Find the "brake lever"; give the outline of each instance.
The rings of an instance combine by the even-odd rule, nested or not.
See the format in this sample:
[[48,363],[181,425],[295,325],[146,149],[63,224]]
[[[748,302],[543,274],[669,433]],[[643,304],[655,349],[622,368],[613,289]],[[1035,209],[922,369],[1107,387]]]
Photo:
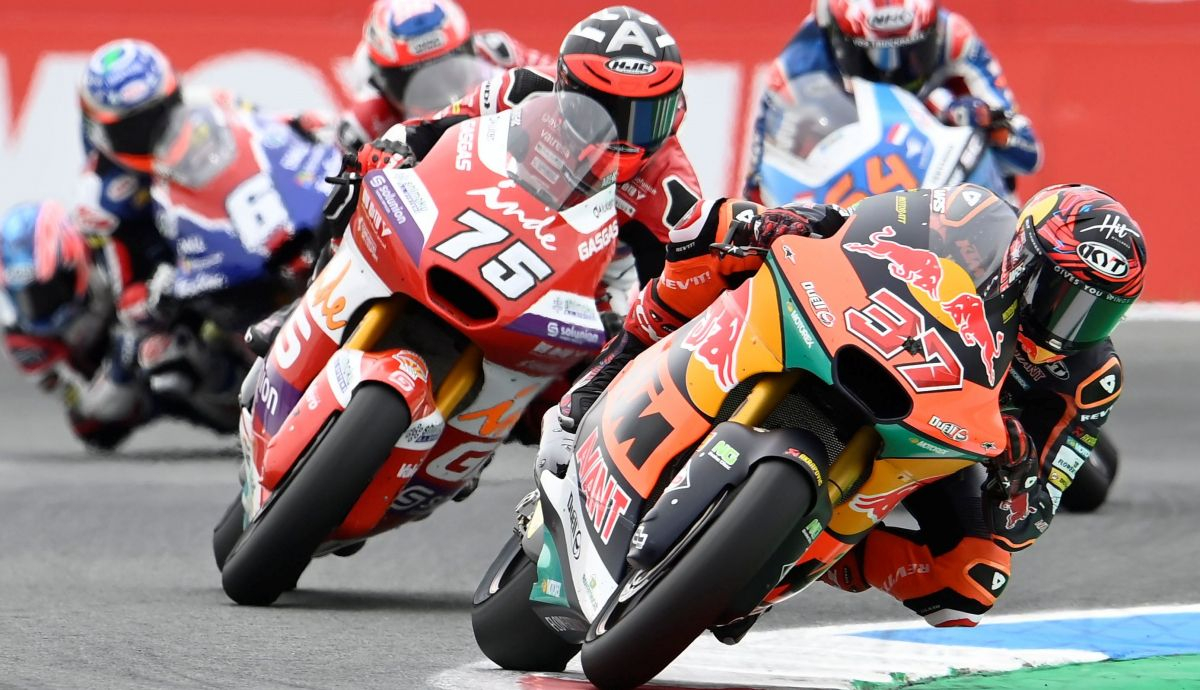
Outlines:
[[712,243],[708,247],[721,255],[729,255],[742,258],[752,255],[764,256],[769,254],[769,249],[760,247],[750,246],[742,246],[725,243]]

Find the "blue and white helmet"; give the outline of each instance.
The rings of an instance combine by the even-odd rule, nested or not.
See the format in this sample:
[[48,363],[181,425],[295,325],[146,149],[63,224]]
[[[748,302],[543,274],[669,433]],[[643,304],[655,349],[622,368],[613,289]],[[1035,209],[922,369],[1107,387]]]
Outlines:
[[151,168],[151,151],[165,127],[171,110],[181,102],[177,77],[169,62],[157,48],[149,43],[134,39],[119,39],[103,45],[91,54],[80,88],[81,106],[85,121],[85,135],[100,151],[131,169],[149,172]]

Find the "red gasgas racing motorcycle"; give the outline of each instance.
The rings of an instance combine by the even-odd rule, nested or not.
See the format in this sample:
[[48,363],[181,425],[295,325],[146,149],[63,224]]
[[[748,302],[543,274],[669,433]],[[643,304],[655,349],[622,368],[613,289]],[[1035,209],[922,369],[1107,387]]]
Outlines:
[[479,473],[540,389],[601,346],[604,334],[594,297],[616,241],[614,125],[599,104],[573,93],[535,98],[508,112],[458,123],[414,168],[369,172],[359,180],[357,206],[340,245],[285,323],[247,391],[253,398],[242,412],[243,490],[214,531],[214,548],[226,593],[237,603],[267,605],[292,586],[314,556],[354,553],[368,537],[429,514],[441,503],[472,489]]
[[744,632],[759,613],[810,585],[915,489],[999,453],[1005,442],[998,395],[1015,344],[1016,293],[1005,254],[1017,223],[1010,207],[982,187],[966,186],[889,194],[865,199],[832,239],[786,237],[776,240],[757,274],[628,364],[582,419],[571,459],[538,466],[536,490],[517,508],[517,530],[481,581],[474,598],[473,629],[483,653],[505,669],[560,670],[580,648],[586,677],[600,688],[630,688],[651,679],[706,629]]

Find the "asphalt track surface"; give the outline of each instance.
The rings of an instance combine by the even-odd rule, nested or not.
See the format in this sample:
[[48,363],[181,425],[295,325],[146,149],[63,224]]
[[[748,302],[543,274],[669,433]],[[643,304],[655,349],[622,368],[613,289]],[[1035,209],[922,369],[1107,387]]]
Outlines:
[[[236,492],[236,440],[165,422],[141,432],[118,455],[88,455],[70,436],[56,403],[0,366],[0,688],[296,687],[425,688],[439,671],[481,660],[469,628],[470,593],[511,527],[511,506],[530,489],[531,449],[508,447],[493,463],[480,490],[466,502],[444,506],[429,519],[376,539],[352,559],[327,558],[314,562],[294,592],[269,609],[237,607],[224,596],[210,550],[211,527]],[[1013,581],[996,610],[1003,613],[1200,601],[1196,578],[1200,562],[1200,465],[1191,436],[1200,430],[1200,323],[1129,322],[1117,338],[1128,376],[1125,393],[1108,427],[1124,456],[1122,470],[1110,502],[1094,516],[1060,515],[1038,546],[1017,558]],[[818,586],[762,619],[759,629],[903,619],[908,613],[880,592],[851,595]],[[742,644],[754,644],[753,631]]]

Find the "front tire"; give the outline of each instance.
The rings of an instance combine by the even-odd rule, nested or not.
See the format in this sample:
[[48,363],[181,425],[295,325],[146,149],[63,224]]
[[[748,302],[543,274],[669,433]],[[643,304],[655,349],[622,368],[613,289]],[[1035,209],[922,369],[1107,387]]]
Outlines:
[[[635,688],[655,677],[723,614],[736,599],[740,599],[768,562],[793,534],[804,515],[789,510],[787,506],[810,505],[813,490],[809,479],[788,463],[770,461],[754,467],[749,478],[730,495],[725,507],[660,576],[630,573],[594,621],[582,648],[582,665],[588,680],[602,690]],[[650,582],[621,603],[621,595],[641,575]]]
[[244,510],[240,492],[227,509],[213,531],[213,549],[215,561],[219,571],[223,570],[226,560],[244,531]]
[[1108,436],[1102,435],[1086,462],[1077,473],[1071,484],[1063,494],[1061,504],[1066,511],[1077,513],[1091,513],[1104,504],[1117,472],[1118,462],[1118,452]]
[[341,415],[332,420],[313,446],[296,463],[253,522],[249,525],[227,558],[222,574],[223,587],[227,595],[238,604],[263,606],[272,604],[284,590],[293,588],[319,546],[345,518],[371,482],[410,423],[410,412],[404,399],[392,389],[378,384],[367,384],[357,390]]
[[536,566],[523,551],[520,537],[513,534],[486,573],[473,598],[472,627],[478,647],[488,658],[501,667],[509,670],[552,672],[562,671],[569,660],[579,652],[579,645],[568,643],[551,630],[532,609],[529,598],[530,592],[536,581]]

